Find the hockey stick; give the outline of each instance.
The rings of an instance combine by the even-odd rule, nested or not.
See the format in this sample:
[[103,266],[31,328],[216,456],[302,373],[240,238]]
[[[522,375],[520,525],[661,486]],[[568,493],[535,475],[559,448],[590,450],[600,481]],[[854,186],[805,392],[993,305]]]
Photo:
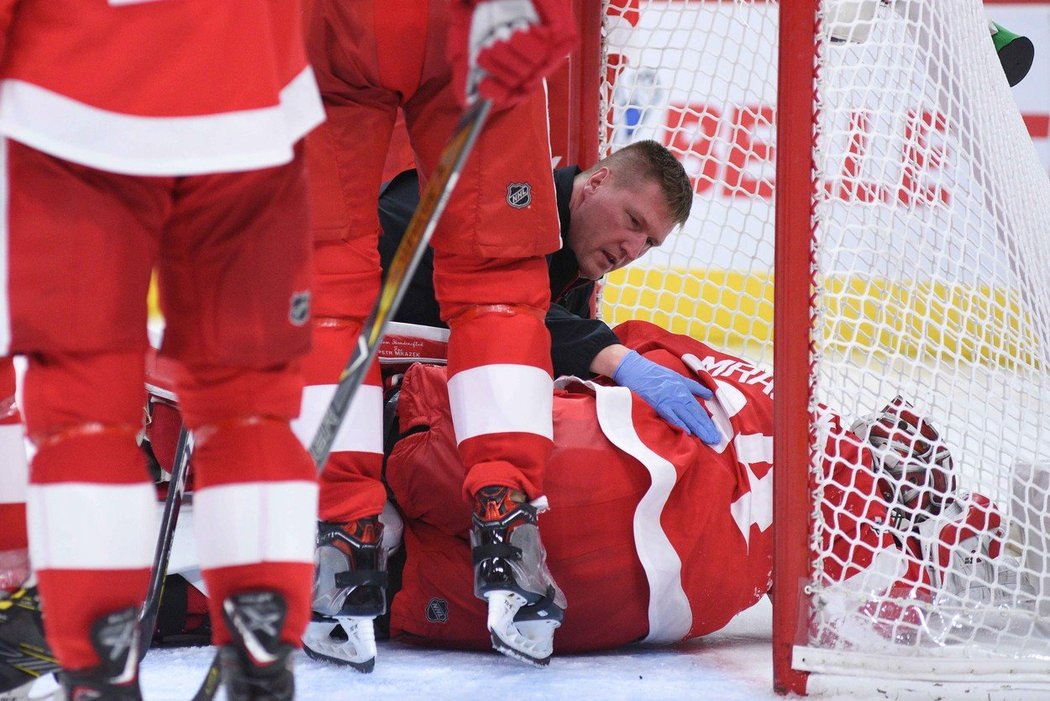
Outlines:
[[144,657],[149,648],[149,643],[152,639],[160,608],[164,584],[166,578],[176,526],[183,499],[191,450],[189,431],[182,425],[179,433],[173,465],[154,555],[154,566],[152,570],[145,601],[138,617],[139,635],[139,661]]
[[[345,419],[349,406],[377,352],[387,327],[398,308],[462,171],[463,166],[491,109],[490,100],[477,99],[462,115],[440,157],[438,164],[422,194],[420,202],[394,255],[375,306],[363,326],[353,351],[341,374],[332,398],[322,418],[308,451],[318,471],[322,471],[331,451],[336,435]],[[193,701],[211,701],[218,690],[221,677],[221,660],[217,652]]]

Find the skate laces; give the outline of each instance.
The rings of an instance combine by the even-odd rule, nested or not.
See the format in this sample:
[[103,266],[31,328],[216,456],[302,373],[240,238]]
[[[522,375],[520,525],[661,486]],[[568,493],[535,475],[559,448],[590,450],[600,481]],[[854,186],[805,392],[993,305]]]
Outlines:
[[478,490],[475,494],[473,515],[476,521],[480,524],[503,522],[509,516],[517,516],[521,511],[529,506],[524,500],[524,495],[517,491],[505,486],[488,486]]
[[372,545],[382,542],[383,527],[377,516],[358,519],[347,523],[343,527],[344,532],[353,540],[362,545]]

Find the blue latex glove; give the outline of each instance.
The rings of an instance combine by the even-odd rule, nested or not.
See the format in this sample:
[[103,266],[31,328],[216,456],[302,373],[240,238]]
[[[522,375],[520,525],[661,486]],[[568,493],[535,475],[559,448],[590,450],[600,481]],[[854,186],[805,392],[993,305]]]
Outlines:
[[630,351],[623,359],[611,377],[616,383],[633,391],[653,407],[660,416],[670,423],[684,430],[688,434],[697,436],[706,444],[714,445],[720,442],[721,435],[708,414],[696,398],[710,399],[713,395],[712,391],[697,382],[646,359],[635,351]]

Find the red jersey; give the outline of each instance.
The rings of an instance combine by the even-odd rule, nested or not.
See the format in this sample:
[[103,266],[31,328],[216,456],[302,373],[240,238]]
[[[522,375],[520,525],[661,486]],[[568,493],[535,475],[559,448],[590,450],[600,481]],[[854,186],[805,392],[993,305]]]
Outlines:
[[[323,109],[304,50],[300,3],[282,0],[40,0],[20,0],[10,20],[0,75],[0,130],[10,138],[51,155],[102,170],[137,175],[185,175],[258,169],[290,162],[293,145],[323,119]],[[11,11],[9,0],[0,7],[0,22]]]

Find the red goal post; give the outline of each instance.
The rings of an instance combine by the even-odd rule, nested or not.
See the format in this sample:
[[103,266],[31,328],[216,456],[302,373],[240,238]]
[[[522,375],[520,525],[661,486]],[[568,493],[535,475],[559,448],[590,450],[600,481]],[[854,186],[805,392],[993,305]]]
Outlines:
[[[979,689],[1008,698],[1045,698],[1050,689],[1050,558],[1050,234],[1050,186],[995,57],[981,0],[796,0],[781,4],[750,0],[575,0],[583,47],[551,84],[553,149],[561,164],[587,165],[633,138],[657,138],[677,153],[695,182],[694,215],[668,248],[608,277],[600,309],[608,321],[643,318],[773,366],[777,380],[774,452],[774,684],[779,692],[816,693],[881,688],[888,697],[966,696]],[[890,641],[816,635],[840,591],[819,574],[833,555],[821,542],[841,536],[819,511],[827,490],[823,429],[830,406],[849,424],[882,408],[901,392],[936,426],[957,467],[960,486],[988,496],[1003,515],[1003,556],[950,591],[934,589],[927,602],[887,595],[875,578],[865,584],[879,604],[914,608],[923,622],[917,627],[891,624]]]

